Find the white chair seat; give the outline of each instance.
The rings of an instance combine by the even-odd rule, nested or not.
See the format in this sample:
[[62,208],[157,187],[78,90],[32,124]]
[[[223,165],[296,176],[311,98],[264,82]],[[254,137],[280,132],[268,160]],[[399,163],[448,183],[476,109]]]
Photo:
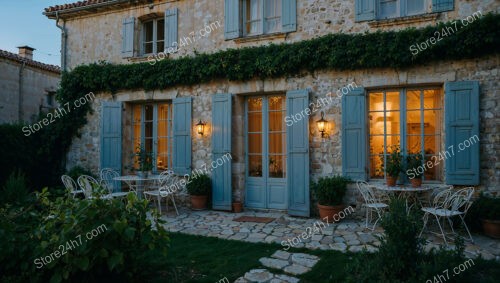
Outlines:
[[110,196],[115,198],[122,197],[126,197],[124,196],[128,195],[129,192],[113,192],[115,193],[111,193]]
[[427,212],[431,214],[443,217],[455,216],[464,214],[463,212],[459,211],[454,211],[446,209],[435,208],[429,207],[426,207],[422,208],[422,211]]
[[373,208],[387,208],[388,206],[387,204],[383,203],[370,203],[368,204],[364,204],[368,207]]
[[149,191],[145,191],[144,194],[150,195],[153,196],[157,196],[166,197],[172,194],[172,193],[167,192],[165,191],[161,191],[161,192],[158,190],[153,190]]

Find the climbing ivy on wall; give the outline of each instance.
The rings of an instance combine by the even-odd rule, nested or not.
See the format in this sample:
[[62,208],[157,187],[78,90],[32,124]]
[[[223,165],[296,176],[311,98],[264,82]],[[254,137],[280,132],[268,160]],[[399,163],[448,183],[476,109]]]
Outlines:
[[[64,73],[57,96],[61,104],[73,101],[92,91],[96,93],[105,91],[115,93],[121,90],[134,90],[143,89],[147,90],[164,89],[178,85],[190,85],[202,83],[217,79],[225,79],[233,81],[245,81],[257,78],[271,78],[299,76],[316,71],[329,69],[344,70],[379,68],[404,68],[442,60],[456,60],[500,53],[500,15],[488,14],[464,27],[459,20],[456,24],[451,22],[426,27],[421,29],[409,28],[404,30],[358,34],[331,34],[313,39],[289,44],[269,45],[225,50],[210,54],[200,54],[174,59],[163,60],[154,65],[143,63],[119,65],[100,63],[79,66],[70,72]],[[79,129],[86,123],[86,115],[91,109],[90,104],[86,104],[60,119],[41,133],[43,144],[39,151],[55,164],[61,164],[74,136],[78,134]],[[410,46],[426,41],[449,26],[457,31],[414,55],[410,50]]]

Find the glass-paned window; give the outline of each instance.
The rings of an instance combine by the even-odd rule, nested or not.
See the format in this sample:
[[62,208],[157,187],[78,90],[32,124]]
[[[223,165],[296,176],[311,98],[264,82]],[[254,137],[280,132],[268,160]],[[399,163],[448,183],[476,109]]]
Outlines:
[[245,33],[247,36],[271,33],[278,32],[281,30],[281,0],[244,0],[244,15],[243,19],[244,21]]
[[[154,167],[157,170],[162,171],[172,167],[172,145],[173,141],[172,128],[172,105],[169,103],[160,103],[156,104],[139,104],[133,105],[133,135],[134,150],[142,144],[147,152],[153,153]],[[137,160],[135,160],[135,165],[137,169]]]
[[256,98],[249,98],[248,101],[248,152],[249,176],[256,177],[261,177],[263,168],[262,167],[263,152],[262,150],[263,146],[262,137],[263,133],[262,120],[263,113],[262,112],[262,107],[263,101],[261,97]]
[[142,53],[147,54],[163,52],[164,50],[164,19],[155,19],[151,20],[142,23]]
[[378,0],[378,18],[382,19],[389,18],[393,18],[398,17],[415,15],[425,13],[425,5],[427,0]]
[[285,97],[281,95],[279,96],[272,96],[268,97],[268,130],[269,136],[268,140],[269,164],[268,169],[269,177],[274,178],[284,178],[286,169],[286,133],[284,124],[285,114]]
[[[370,177],[374,179],[385,178],[384,169],[387,155],[398,147],[405,157],[409,154],[421,154],[424,158],[424,162],[435,159],[441,148],[442,102],[441,89],[433,88],[420,88],[418,89],[404,89],[375,91],[369,92],[368,98],[369,112],[369,147]],[[442,180],[442,164],[437,165],[425,171],[424,180]]]

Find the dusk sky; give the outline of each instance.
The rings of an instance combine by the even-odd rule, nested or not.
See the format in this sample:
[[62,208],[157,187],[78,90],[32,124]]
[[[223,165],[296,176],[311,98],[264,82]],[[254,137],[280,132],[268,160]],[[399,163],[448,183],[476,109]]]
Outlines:
[[46,63],[60,66],[60,59],[61,31],[55,26],[55,20],[51,20],[42,14],[44,8],[55,5],[76,2],[71,0],[0,0],[0,49],[14,53],[18,53],[17,46],[28,45],[36,49],[34,52],[34,60]]

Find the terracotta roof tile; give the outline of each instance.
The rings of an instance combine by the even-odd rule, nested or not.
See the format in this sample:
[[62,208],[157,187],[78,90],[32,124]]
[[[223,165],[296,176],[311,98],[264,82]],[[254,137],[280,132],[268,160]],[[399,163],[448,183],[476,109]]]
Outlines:
[[29,59],[22,57],[17,54],[6,51],[0,49],[0,58],[4,58],[8,59],[22,63],[25,61],[26,65],[45,70],[57,73],[61,73],[60,67],[53,65],[43,63]]
[[88,0],[84,1],[79,1],[77,2],[60,5],[51,6],[47,8],[44,9],[46,13],[49,13],[64,10],[80,7],[90,6],[92,5],[109,2],[114,1],[112,0]]

